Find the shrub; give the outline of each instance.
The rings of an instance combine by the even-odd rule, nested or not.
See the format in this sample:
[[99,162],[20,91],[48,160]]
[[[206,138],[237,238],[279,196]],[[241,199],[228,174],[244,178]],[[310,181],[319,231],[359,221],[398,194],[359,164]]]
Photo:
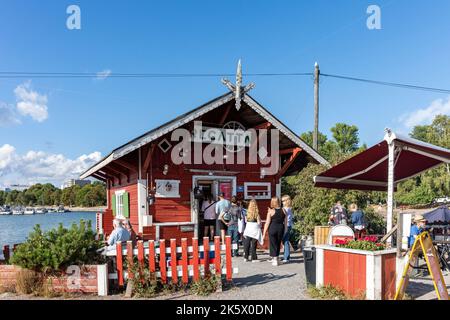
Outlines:
[[203,296],[207,296],[212,293],[216,292],[221,282],[221,278],[216,275],[215,275],[205,278],[201,278],[197,281],[193,282],[190,287],[191,290],[193,294]]
[[10,262],[23,268],[46,273],[52,273],[61,271],[70,265],[78,265],[98,263],[104,258],[96,252],[103,244],[99,241],[95,240],[95,233],[91,228],[91,224],[81,220],[79,225],[74,224],[68,229],[61,224],[56,228],[46,232],[42,231],[39,225],[36,225],[25,243],[19,245],[11,258]]
[[314,286],[308,286],[307,291],[310,297],[315,299],[332,300],[365,300],[365,295],[366,294],[362,293],[354,297],[347,294],[342,290],[331,285],[328,285],[317,288]]
[[15,291],[20,294],[32,294],[39,295],[42,290],[44,281],[42,274],[31,270],[23,269],[17,273],[16,278],[16,282]]

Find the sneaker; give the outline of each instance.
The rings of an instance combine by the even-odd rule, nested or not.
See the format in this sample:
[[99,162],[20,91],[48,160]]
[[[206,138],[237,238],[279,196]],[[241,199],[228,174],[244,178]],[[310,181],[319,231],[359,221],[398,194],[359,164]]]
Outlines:
[[289,263],[289,260],[284,259],[283,261],[282,259],[283,265],[285,263]]
[[253,263],[261,262],[259,261],[261,260],[256,259],[251,261]]
[[249,260],[245,258],[244,257],[244,262],[248,262]]
[[273,260],[275,259],[271,258],[266,261],[271,263],[272,261],[273,263]]
[[278,266],[278,259],[273,259],[272,264],[272,266]]

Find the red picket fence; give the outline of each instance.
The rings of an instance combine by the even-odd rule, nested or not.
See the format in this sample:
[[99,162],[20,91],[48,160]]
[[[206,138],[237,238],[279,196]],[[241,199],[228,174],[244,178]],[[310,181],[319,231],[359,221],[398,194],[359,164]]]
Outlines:
[[[235,244],[231,244],[231,236],[226,236],[225,245],[220,245],[220,237],[215,237],[212,245],[207,237],[203,238],[203,244],[199,246],[199,242],[197,238],[192,238],[192,246],[188,246],[187,238],[181,239],[181,247],[177,247],[176,243],[176,239],[171,239],[168,247],[165,239],[159,240],[159,248],[155,248],[155,241],[151,240],[147,242],[148,246],[145,246],[143,241],[138,241],[135,249],[130,240],[124,246],[121,242],[116,244],[116,251],[110,251],[105,254],[108,256],[115,257],[116,263],[116,273],[109,273],[109,279],[118,279],[119,286],[123,286],[125,279],[133,276],[132,274],[125,271],[123,262],[125,257],[129,266],[133,265],[135,255],[142,269],[145,265],[145,259],[147,258],[149,271],[161,279],[161,283],[167,283],[169,277],[174,284],[178,283],[180,276],[182,283],[187,284],[190,276],[193,281],[199,280],[201,275],[206,276],[211,275],[211,266],[214,266],[214,273],[219,276],[225,275],[226,281],[232,281],[232,273],[237,273],[238,269],[232,267],[232,257],[231,250],[237,248]],[[214,251],[214,257],[209,256]],[[222,261],[222,255],[224,255],[224,261]]]

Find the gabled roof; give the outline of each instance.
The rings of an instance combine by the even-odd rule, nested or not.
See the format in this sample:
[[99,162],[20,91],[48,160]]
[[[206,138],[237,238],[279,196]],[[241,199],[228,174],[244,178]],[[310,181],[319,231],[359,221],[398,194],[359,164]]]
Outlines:
[[[112,152],[79,176],[83,179],[88,177],[113,161],[122,157],[157,139],[174,130],[225,104],[234,99],[234,93],[230,92],[208,102],[152,130],[115,149]],[[287,137],[313,158],[320,164],[329,165],[327,161],[318,153],[314,150],[267,110],[262,105],[257,102],[248,94],[244,94],[242,100],[250,107],[279,130]]]

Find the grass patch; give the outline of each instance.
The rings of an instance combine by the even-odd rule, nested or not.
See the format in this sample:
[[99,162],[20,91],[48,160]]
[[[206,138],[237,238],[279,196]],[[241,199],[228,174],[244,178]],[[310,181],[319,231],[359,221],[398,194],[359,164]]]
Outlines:
[[355,297],[349,295],[340,289],[330,285],[325,286],[318,288],[311,285],[307,287],[307,292],[310,297],[314,299],[329,300],[365,300],[364,294],[359,295]]
[[217,291],[218,288],[221,283],[221,278],[215,275],[206,278],[202,278],[197,281],[193,282],[190,286],[190,290],[193,294],[201,296],[207,296]]

